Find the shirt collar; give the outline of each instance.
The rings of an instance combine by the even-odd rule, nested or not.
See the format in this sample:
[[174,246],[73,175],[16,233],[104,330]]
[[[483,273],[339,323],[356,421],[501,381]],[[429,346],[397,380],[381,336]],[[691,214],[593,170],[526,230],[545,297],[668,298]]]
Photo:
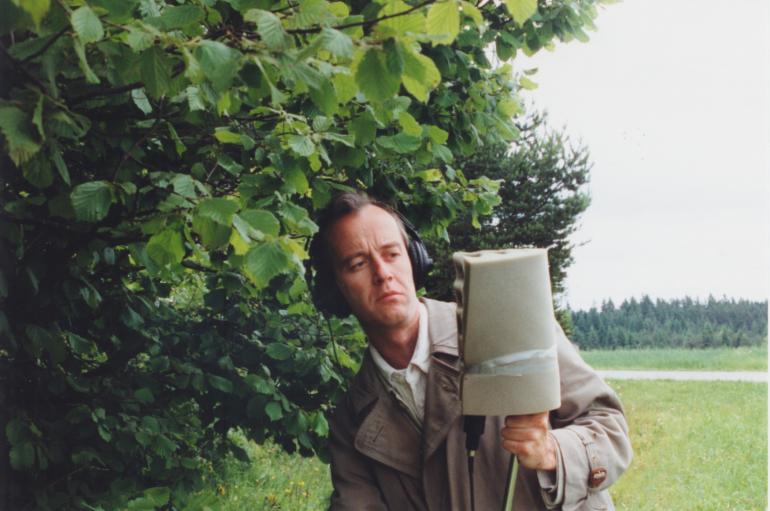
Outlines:
[[[418,302],[419,308],[419,321],[417,341],[410,361],[406,369],[414,366],[427,375],[430,362],[430,343],[428,335],[428,323],[427,310],[425,306],[422,302]],[[399,371],[391,366],[382,356],[374,346],[370,343],[369,347],[373,361],[389,382],[393,373]]]

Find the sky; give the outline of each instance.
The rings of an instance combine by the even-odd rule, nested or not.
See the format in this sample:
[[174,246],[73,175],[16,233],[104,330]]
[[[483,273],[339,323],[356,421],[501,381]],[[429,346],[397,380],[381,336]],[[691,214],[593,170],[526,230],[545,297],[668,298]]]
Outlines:
[[577,246],[567,280],[567,303],[574,309],[586,309],[610,298],[616,303],[646,294],[655,299],[723,297],[767,300],[769,287],[770,187],[770,3],[765,0],[628,0],[601,8],[589,43],[558,44],[553,52],[543,51],[528,59],[517,56],[513,62],[516,71],[537,67],[537,90],[524,94],[525,100],[548,112],[550,127],[565,129],[571,139],[588,146],[593,164],[589,189],[593,200],[572,240]]

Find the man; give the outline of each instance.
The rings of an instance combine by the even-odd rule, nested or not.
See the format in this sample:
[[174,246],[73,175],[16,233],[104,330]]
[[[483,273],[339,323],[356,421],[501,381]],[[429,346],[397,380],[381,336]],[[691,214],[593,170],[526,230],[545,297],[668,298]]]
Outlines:
[[[368,337],[369,347],[361,367],[344,399],[339,403],[330,425],[331,472],[334,491],[331,500],[331,510],[464,510],[472,508],[459,394],[459,364],[455,305],[417,297],[413,271],[414,247],[399,216],[385,205],[358,193],[347,193],[335,197],[319,218],[319,230],[311,246],[311,259],[316,270],[313,295],[320,309],[340,315],[353,312]],[[614,509],[606,490],[628,466],[631,456],[626,423],[617,396],[580,358],[554,321],[557,330],[562,402],[561,407],[551,413],[504,417],[488,417],[475,462],[474,508],[478,510],[500,510],[504,496],[510,452],[517,455],[521,466],[515,486],[514,510],[562,509],[567,510]],[[514,387],[500,392],[517,392]]]

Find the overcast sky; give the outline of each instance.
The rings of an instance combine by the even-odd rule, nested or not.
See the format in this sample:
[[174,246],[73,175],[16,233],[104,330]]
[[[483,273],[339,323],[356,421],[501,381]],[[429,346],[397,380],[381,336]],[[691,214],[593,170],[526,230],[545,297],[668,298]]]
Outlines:
[[539,68],[534,78],[540,88],[525,96],[539,108],[548,110],[551,127],[565,127],[570,136],[588,146],[594,163],[590,188],[592,202],[575,237],[575,263],[569,270],[567,299],[572,308],[584,309],[611,297],[616,304],[632,296],[649,295],[654,298],[725,296],[766,300],[768,292],[770,168],[770,3],[765,0],[628,0],[601,9],[590,42],[559,44],[554,52],[543,51],[532,59],[516,58],[515,69]]

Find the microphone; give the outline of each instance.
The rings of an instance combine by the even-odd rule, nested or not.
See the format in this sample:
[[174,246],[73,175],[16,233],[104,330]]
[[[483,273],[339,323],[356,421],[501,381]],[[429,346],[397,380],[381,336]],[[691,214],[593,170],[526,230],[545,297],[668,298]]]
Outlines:
[[[454,289],[456,299],[459,343],[463,366],[460,390],[468,457],[472,510],[475,502],[473,472],[473,464],[480,442],[486,416],[524,415],[556,409],[560,406],[559,375],[556,348],[556,330],[548,268],[547,250],[528,248],[453,253],[455,273]],[[504,505],[512,501],[512,483],[516,476],[512,456]]]

